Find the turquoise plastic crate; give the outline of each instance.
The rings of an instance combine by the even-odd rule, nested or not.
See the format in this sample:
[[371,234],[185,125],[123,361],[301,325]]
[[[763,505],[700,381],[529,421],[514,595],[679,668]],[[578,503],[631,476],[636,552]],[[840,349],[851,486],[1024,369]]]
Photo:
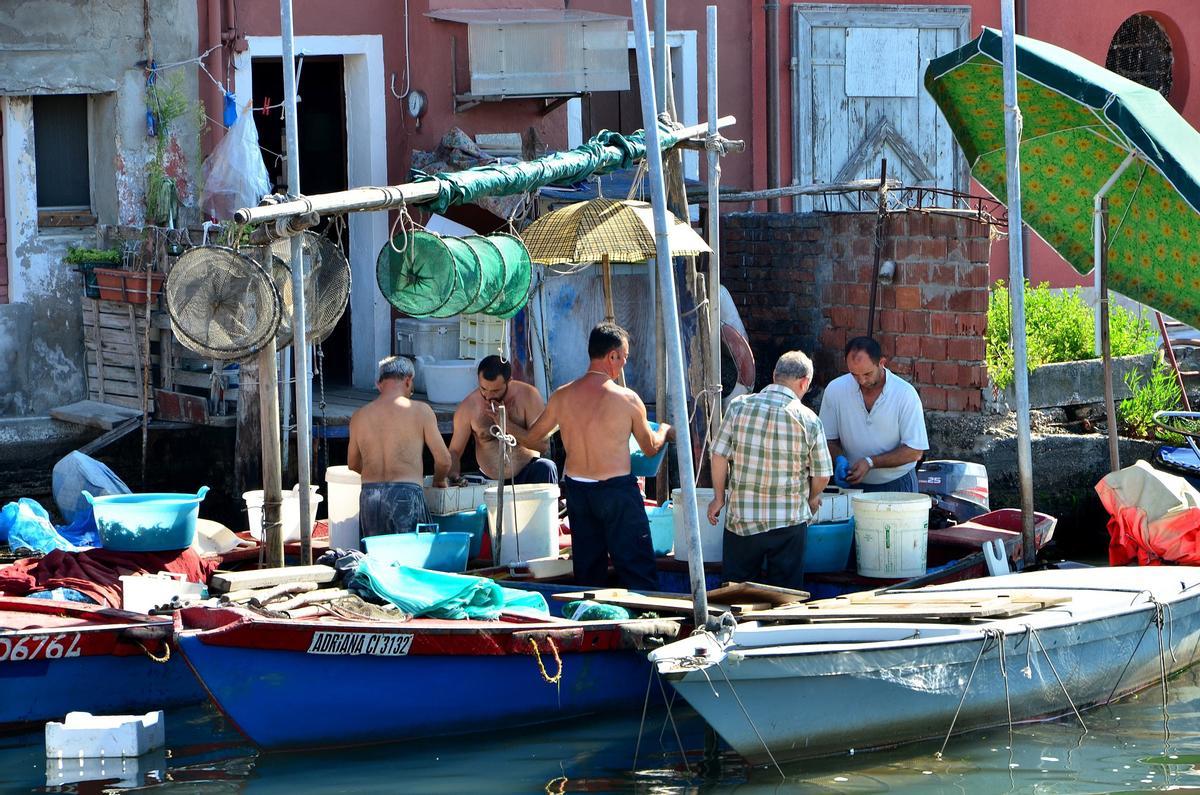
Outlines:
[[846,570],[854,535],[855,525],[854,518],[842,522],[808,525],[804,559],[804,570],[806,574],[813,573],[839,572]]
[[[636,438],[631,435],[629,441],[629,446],[631,458],[631,472],[636,477],[652,477],[656,475],[669,447],[669,443],[664,443],[657,454],[648,458],[641,450]],[[651,429],[657,432],[659,425],[655,422],[649,422]]]
[[418,525],[418,532],[383,535],[366,537],[364,541],[368,556],[386,563],[398,563],[406,566],[444,572],[459,573],[465,572],[472,534],[459,532],[420,532],[421,528],[436,528],[438,525]]
[[469,559],[478,559],[480,555],[483,536],[486,527],[487,513],[486,505],[481,504],[475,510],[463,511],[449,514],[433,516],[434,522],[438,524],[440,533],[451,532],[469,533],[471,537]]

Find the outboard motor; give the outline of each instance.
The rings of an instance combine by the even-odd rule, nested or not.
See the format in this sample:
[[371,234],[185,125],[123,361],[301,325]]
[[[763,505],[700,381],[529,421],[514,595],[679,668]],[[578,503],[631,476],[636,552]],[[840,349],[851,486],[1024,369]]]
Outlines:
[[980,463],[951,460],[936,460],[921,462],[916,471],[919,492],[931,496],[930,528],[935,529],[967,521],[990,511],[987,469]]

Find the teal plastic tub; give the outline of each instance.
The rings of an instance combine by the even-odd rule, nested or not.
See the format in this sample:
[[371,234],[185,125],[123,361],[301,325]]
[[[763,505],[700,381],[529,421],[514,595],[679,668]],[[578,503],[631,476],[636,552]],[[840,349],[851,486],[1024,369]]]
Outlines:
[[808,525],[804,559],[804,573],[821,573],[846,571],[851,547],[854,538],[855,520],[851,518],[843,522]]
[[645,509],[650,526],[652,543],[655,555],[659,557],[667,555],[672,552],[674,540],[674,517],[670,502],[660,506],[646,506]]
[[[657,454],[648,458],[641,450],[636,438],[631,435],[629,441],[629,446],[631,458],[631,472],[636,477],[652,477],[656,475],[669,447],[669,443],[664,443]],[[649,422],[651,429],[657,432],[659,425],[655,422]]]
[[92,507],[103,548],[127,552],[153,552],[177,550],[189,547],[194,539],[199,506],[209,489],[204,485],[196,494],[170,493],[142,493],[94,496],[85,490],[81,493]]
[[450,514],[432,516],[434,521],[439,527],[439,533],[454,532],[469,533],[471,537],[469,553],[469,559],[478,559],[480,555],[482,542],[486,525],[487,515],[486,505],[481,504],[475,510],[463,511]]
[[[406,566],[450,573],[461,573],[465,571],[472,538],[471,533],[455,532],[437,532],[437,525],[418,525],[418,532],[371,536],[364,538],[367,556],[386,564],[397,563]],[[421,532],[426,528],[431,528],[430,532]]]

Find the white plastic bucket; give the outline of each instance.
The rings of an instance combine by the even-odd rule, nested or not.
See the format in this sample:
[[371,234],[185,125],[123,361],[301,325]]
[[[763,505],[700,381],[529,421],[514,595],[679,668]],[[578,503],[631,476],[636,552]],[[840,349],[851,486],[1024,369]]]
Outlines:
[[926,571],[929,512],[931,508],[931,497],[923,494],[891,492],[862,493],[853,497],[858,574],[865,577],[892,578],[909,578],[923,575]]
[[329,544],[332,549],[358,549],[360,540],[359,511],[361,484],[360,475],[345,466],[333,466],[326,469],[326,482],[328,497]]
[[[527,484],[504,487],[504,524],[500,539],[499,565],[504,565],[557,555],[559,545],[558,486],[554,484]],[[497,528],[497,487],[490,487],[483,491],[490,527]]]
[[[709,523],[707,516],[708,506],[714,495],[712,488],[699,488],[695,489],[703,558],[704,562],[721,562],[723,552],[723,534],[725,527],[726,509],[722,509],[715,526]],[[684,512],[682,508],[682,489],[676,489],[671,492],[671,501],[674,524],[674,552],[677,559],[686,559],[689,546],[684,520]]]
[[478,386],[477,373],[477,363],[472,360],[451,359],[434,361],[421,365],[424,375],[426,396],[431,403],[456,405],[461,402]]
[[[298,485],[290,491],[283,492],[280,513],[280,519],[285,543],[300,540],[299,494]],[[246,504],[248,517],[248,526],[251,536],[258,540],[262,540],[262,534],[264,491],[254,490],[242,494]],[[314,521],[317,505],[323,500],[316,485],[311,485],[310,508]]]

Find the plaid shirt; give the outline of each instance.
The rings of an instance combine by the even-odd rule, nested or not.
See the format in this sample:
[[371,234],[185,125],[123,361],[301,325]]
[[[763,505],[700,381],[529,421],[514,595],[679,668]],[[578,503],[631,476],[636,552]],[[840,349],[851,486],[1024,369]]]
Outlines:
[[746,536],[808,521],[811,515],[808,503],[810,477],[832,476],[833,470],[823,429],[818,417],[786,387],[772,383],[759,393],[740,397],[731,403],[712,449],[713,453],[729,458],[727,529],[736,534]]

